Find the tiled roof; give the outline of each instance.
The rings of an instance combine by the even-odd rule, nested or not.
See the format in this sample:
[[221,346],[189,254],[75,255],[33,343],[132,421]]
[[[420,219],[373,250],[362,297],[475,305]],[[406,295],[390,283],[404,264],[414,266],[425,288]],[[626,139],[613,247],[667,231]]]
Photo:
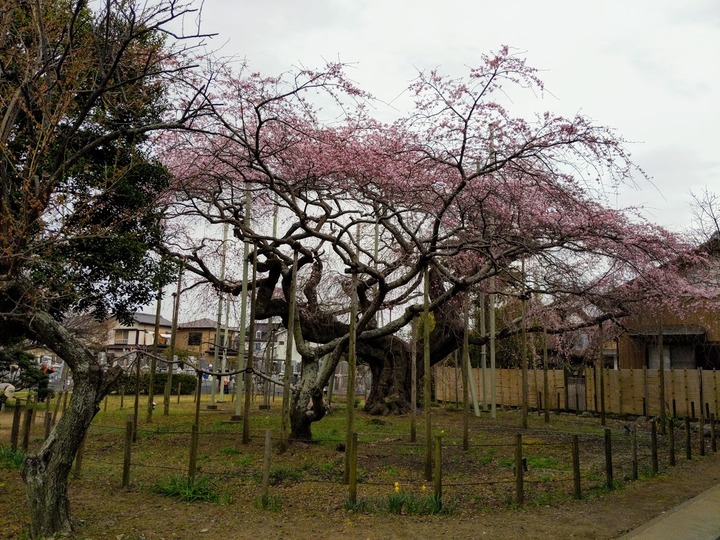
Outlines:
[[196,320],[178,324],[178,328],[183,329],[194,329],[192,328],[201,329],[216,329],[217,322],[209,318],[204,318]]
[[[137,312],[133,315],[133,319],[140,324],[145,324],[154,325],[156,317],[154,314],[148,314]],[[171,327],[171,322],[161,316],[159,320],[161,326]]]

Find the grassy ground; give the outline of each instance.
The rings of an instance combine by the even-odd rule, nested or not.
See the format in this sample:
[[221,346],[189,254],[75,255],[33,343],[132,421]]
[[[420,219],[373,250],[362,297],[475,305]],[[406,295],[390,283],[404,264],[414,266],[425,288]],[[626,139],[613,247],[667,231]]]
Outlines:
[[[660,476],[651,471],[648,422],[638,421],[640,481],[632,482],[631,446],[627,428],[635,419],[608,420],[613,439],[613,491],[607,490],[603,430],[598,418],[581,418],[570,414],[552,415],[548,425],[536,413],[529,416],[528,430],[520,429],[521,413],[502,410],[494,420],[488,414],[469,418],[469,449],[462,450],[462,412],[452,407],[434,407],[431,416],[431,432],[442,436],[443,510],[433,505],[433,484],[424,478],[425,455],[423,416],[417,419],[418,442],[411,442],[409,417],[371,417],[357,410],[355,426],[359,436],[357,505],[348,505],[348,487],[343,483],[346,410],[343,402],[336,400],[331,414],[314,426],[312,443],[295,442],[286,453],[271,453],[268,497],[263,498],[262,482],[265,430],[272,430],[275,443],[280,429],[280,400],[271,403],[271,410],[260,410],[260,401],[254,401],[250,418],[251,440],[246,446],[241,443],[242,423],[229,422],[235,405],[228,401],[212,411],[202,402],[196,476],[205,494],[199,495],[187,486],[191,427],[195,418],[192,397],[183,397],[179,406],[173,397],[169,416],[163,416],[159,399],[151,424],[146,422],[145,398],[141,401],[138,437],[133,446],[130,489],[121,489],[126,418],[134,408],[127,397],[121,410],[118,396],[112,396],[96,418],[88,436],[79,477],[73,479],[70,495],[79,538],[194,538],[199,533],[224,533],[226,538],[245,538],[262,534],[271,538],[335,537],[340,534],[352,538],[412,538],[445,532],[447,538],[475,538],[488,531],[495,538],[516,537],[520,534],[549,538],[580,537],[615,537],[720,480],[720,462],[715,454],[688,462],[684,456],[684,433],[675,434],[679,466],[668,467],[667,441],[660,437]],[[0,466],[0,483],[6,495],[0,498],[0,516],[11,538],[22,538],[27,529],[22,486],[15,469]],[[513,470],[516,436],[523,435],[523,454],[529,466],[524,481],[524,505],[517,505]],[[573,500],[571,435],[579,435],[583,501]],[[8,443],[11,412],[0,414],[0,445]],[[42,442],[42,420],[38,420],[31,438],[31,450]],[[178,497],[213,500],[185,502]]]

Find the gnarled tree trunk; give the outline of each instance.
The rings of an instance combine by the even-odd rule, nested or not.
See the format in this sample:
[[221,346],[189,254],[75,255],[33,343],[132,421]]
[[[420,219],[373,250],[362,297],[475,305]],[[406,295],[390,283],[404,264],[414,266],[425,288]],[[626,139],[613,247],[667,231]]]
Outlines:
[[94,354],[48,313],[38,311],[33,313],[28,326],[38,339],[60,355],[73,372],[74,389],[69,406],[52,432],[39,451],[26,457],[21,470],[21,476],[26,484],[31,526],[32,538],[46,538],[58,533],[67,534],[72,532],[68,495],[68,479],[75,456],[99,407],[110,386],[120,374],[120,367],[103,371]]
[[31,521],[31,533],[33,538],[44,538],[59,533],[72,533],[72,527],[67,490],[69,476],[75,456],[95,415],[99,410],[99,404],[105,395],[102,372],[97,369],[92,372],[74,373],[74,387],[72,397],[68,408],[38,453],[28,455],[23,465],[21,473],[27,488],[27,497]]
[[324,381],[318,381],[319,363],[318,359],[303,359],[301,376],[299,386],[293,390],[292,395],[290,415],[291,436],[292,440],[307,441],[312,440],[311,424],[325,417],[326,409],[323,397],[323,391]]

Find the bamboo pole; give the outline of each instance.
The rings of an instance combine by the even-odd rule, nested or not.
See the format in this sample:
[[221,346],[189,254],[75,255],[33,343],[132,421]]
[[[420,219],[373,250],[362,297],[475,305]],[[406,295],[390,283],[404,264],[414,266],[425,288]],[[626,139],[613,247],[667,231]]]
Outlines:
[[660,429],[662,434],[665,435],[666,423],[665,392],[665,360],[663,336],[663,327],[661,321],[659,331],[658,342],[659,354],[660,358],[658,374],[659,394],[659,407]]
[[548,341],[547,328],[544,326],[543,333],[543,384],[544,406],[543,404],[544,412],[544,423],[550,423],[550,396],[548,374]]
[[468,384],[471,398],[473,403],[474,413],[476,417],[480,417],[480,411],[478,401],[477,389],[475,383],[470,361],[469,346],[469,335],[470,331],[469,316],[469,299],[467,296],[464,303],[464,323],[463,346],[463,362],[468,373]]
[[171,330],[171,340],[166,373],[167,377],[164,392],[164,408],[163,415],[168,417],[169,413],[170,401],[172,386],[172,376],[174,369],[174,362],[176,346],[179,309],[182,287],[182,279],[183,269],[181,265],[179,273],[177,287],[176,291],[173,295],[174,299],[173,306],[173,316]]
[[157,367],[158,341],[159,341],[160,327],[161,301],[162,295],[160,290],[156,297],[156,308],[153,347],[153,355],[151,360],[149,376],[148,397],[146,415],[146,423],[152,423],[153,419],[154,403],[154,390],[155,374]]
[[521,387],[522,425],[523,429],[527,429],[528,425],[529,393],[528,368],[527,339],[527,298],[525,266],[525,260],[523,257],[522,262],[522,268],[521,273],[523,281],[522,287],[521,306],[522,341],[521,350]]
[[282,428],[281,451],[285,451],[289,447],[290,433],[290,409],[291,405],[290,400],[291,396],[290,392],[290,388],[292,372],[292,356],[294,345],[295,311],[295,301],[297,279],[296,279],[298,259],[298,253],[294,250],[293,257],[288,314],[286,349],[284,362],[282,416]]
[[244,409],[242,421],[243,423],[242,440],[243,444],[249,444],[250,440],[250,429],[249,422],[252,393],[252,378],[254,347],[255,319],[256,293],[257,269],[257,248],[253,250],[252,267],[252,274],[250,302],[250,309],[249,332],[247,359],[245,373],[245,392]]
[[[238,345],[238,368],[242,364],[245,351],[245,339],[247,319],[247,305],[248,289],[249,269],[248,265],[249,249],[249,244],[246,239],[243,243],[242,276],[241,297],[240,320],[240,325]],[[238,421],[242,418],[241,411],[241,394],[243,386],[240,382],[239,373],[236,377],[235,400],[235,408],[234,415],[230,417],[232,421]],[[249,225],[251,222],[251,208],[252,198],[249,189],[246,189],[245,206],[245,210],[244,215]],[[246,392],[249,392],[249,388],[246,388]],[[291,350],[290,344],[288,347]],[[288,340],[290,339],[288,334]]]
[[417,325],[418,321],[417,317],[414,317],[411,324],[412,325],[411,350],[411,389],[410,432],[410,442],[416,442],[417,436],[417,336]]
[[349,322],[348,353],[348,372],[347,377],[346,400],[347,410],[346,433],[345,472],[345,482],[349,483],[350,479],[351,457],[352,439],[354,431],[355,409],[354,403],[355,397],[356,350],[357,330],[358,297],[357,293],[358,283],[357,268],[352,268],[352,274],[351,297],[351,305]]
[[490,351],[490,379],[491,401],[491,418],[496,419],[497,392],[496,385],[496,340],[495,317],[495,295],[494,291],[495,283],[495,279],[493,276],[492,281],[493,292],[489,296],[489,329]]
[[424,315],[423,326],[423,345],[424,377],[423,402],[425,422],[425,479],[428,481],[432,480],[432,447],[431,424],[431,385],[430,352],[429,303],[429,270],[426,266],[424,273],[424,306],[423,311]]

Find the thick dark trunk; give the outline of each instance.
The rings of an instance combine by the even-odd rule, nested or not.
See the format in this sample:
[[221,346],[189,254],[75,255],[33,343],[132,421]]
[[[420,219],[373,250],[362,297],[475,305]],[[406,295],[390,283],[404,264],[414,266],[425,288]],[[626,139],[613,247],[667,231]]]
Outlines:
[[365,411],[374,415],[403,414],[410,412],[411,394],[411,354],[406,344],[400,339],[393,337],[383,339],[380,347],[375,347],[371,350],[362,347],[363,357],[370,366],[372,377],[371,388],[365,406]]
[[67,489],[69,476],[75,455],[83,440],[93,418],[98,411],[104,393],[98,389],[106,387],[98,383],[97,377],[102,377],[101,372],[93,375],[76,374],[74,378],[75,385],[69,406],[53,431],[37,454],[31,454],[27,456],[21,471],[22,477],[27,487],[27,497],[31,522],[31,534],[33,538],[45,538],[58,534],[71,534],[72,526]]

